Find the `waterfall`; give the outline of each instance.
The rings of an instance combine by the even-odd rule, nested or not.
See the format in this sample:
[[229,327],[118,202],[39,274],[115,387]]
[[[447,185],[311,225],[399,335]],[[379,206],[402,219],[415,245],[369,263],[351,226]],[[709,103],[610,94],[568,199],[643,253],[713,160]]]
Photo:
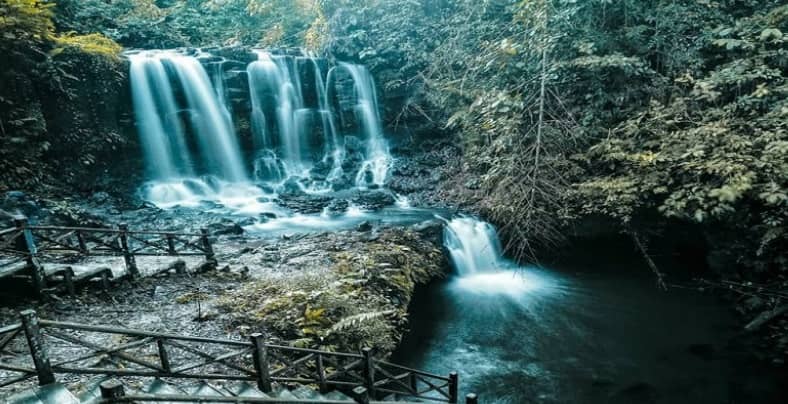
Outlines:
[[454,218],[449,222],[444,232],[444,244],[449,252],[453,265],[460,276],[483,272],[492,272],[501,268],[502,263],[500,243],[495,229],[491,224],[468,217]]
[[357,187],[364,188],[372,185],[383,186],[386,180],[391,161],[390,151],[383,135],[376,90],[373,79],[366,67],[341,62],[341,67],[347,70],[353,79],[357,100],[355,111],[363,129],[367,144],[366,158],[356,176],[355,182]]
[[[232,184],[249,191],[249,169],[269,201],[287,193],[323,193],[355,187],[361,189],[384,186],[392,160],[382,127],[375,84],[368,70],[362,66],[344,63],[328,69],[326,60],[302,54],[297,56],[255,50],[256,58],[245,66],[237,67],[239,63],[197,50],[164,50],[160,51],[131,51],[128,55],[131,62],[131,83],[139,133],[150,181],[142,188],[146,198],[160,206],[194,205],[204,200],[216,201],[231,193]],[[253,150],[249,150],[252,161],[244,160],[234,121],[235,116],[243,118],[248,116]],[[239,90],[249,94],[248,108],[238,96]],[[246,192],[251,200],[255,193]]]
[[169,52],[150,51],[130,55],[130,74],[133,99],[140,137],[146,160],[153,180],[164,181],[193,176],[192,162],[180,118],[172,78],[168,72],[173,71],[177,79],[178,88],[184,91],[192,129],[198,139],[208,174],[216,175],[228,181],[245,181],[247,177],[228,108],[220,99],[205,70],[196,57]]
[[444,231],[444,246],[448,250],[450,258],[458,276],[453,282],[453,286],[462,293],[469,293],[491,295],[506,295],[513,298],[520,298],[523,294],[544,286],[544,282],[539,276],[535,276],[533,270],[518,267],[513,263],[503,257],[500,242],[495,229],[491,224],[469,217],[458,217],[449,221]]
[[178,111],[173,94],[173,90],[161,59],[152,54],[143,54],[130,55],[130,71],[132,95],[136,118],[147,167],[151,177],[158,180],[168,179],[191,173],[191,165],[182,127],[177,115]]
[[233,125],[227,107],[220,102],[207,73],[196,57],[177,55],[167,56],[179,78],[192,113],[191,120],[201,147],[202,154],[206,159],[212,172],[219,175],[226,180],[240,182],[245,181],[247,177]]
[[309,166],[303,155],[306,148],[307,121],[308,109],[304,108],[304,100],[299,75],[291,58],[284,56],[274,56],[267,52],[257,51],[258,60],[249,64],[247,69],[252,110],[253,129],[261,151],[272,151],[276,145],[269,134],[268,120],[265,114],[267,97],[274,101],[273,111],[278,133],[278,141],[281,146],[281,157],[289,175],[300,175],[303,171],[308,170]]

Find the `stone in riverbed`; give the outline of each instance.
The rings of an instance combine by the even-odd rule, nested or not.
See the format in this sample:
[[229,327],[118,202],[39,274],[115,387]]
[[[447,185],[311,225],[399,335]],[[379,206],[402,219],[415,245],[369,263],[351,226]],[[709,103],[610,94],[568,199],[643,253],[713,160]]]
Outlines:
[[208,225],[209,232],[213,235],[239,235],[244,233],[243,227],[237,223],[229,220],[223,220],[223,221],[215,223]]

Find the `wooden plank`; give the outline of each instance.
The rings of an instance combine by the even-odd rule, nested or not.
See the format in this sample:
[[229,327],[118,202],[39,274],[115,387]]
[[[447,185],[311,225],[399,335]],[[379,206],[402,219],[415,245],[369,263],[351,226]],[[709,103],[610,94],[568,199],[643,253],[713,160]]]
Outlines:
[[50,328],[66,329],[113,334],[121,334],[131,336],[161,338],[177,341],[185,341],[237,346],[247,347],[251,348],[251,344],[245,341],[227,340],[203,337],[184,336],[180,335],[145,331],[116,327],[100,326],[66,322],[61,322],[41,319],[40,323],[43,327]]

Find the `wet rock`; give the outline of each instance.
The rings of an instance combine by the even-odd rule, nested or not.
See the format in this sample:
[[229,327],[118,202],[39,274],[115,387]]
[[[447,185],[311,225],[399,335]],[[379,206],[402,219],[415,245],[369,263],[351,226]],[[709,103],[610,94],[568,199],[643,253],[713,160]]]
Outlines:
[[280,196],[280,204],[286,208],[299,213],[308,214],[319,213],[331,203],[333,198],[329,196],[304,194],[296,195],[289,194]]
[[365,148],[364,142],[361,141],[358,137],[354,136],[345,136],[345,147],[349,155],[350,154],[358,152],[362,152]]
[[244,233],[243,227],[237,223],[229,220],[223,220],[223,221],[209,225],[207,230],[213,235],[239,235]]
[[370,210],[379,210],[384,207],[393,205],[396,201],[395,197],[389,190],[380,189],[376,190],[360,192],[354,195],[351,201],[363,209]]
[[368,221],[364,221],[357,226],[356,230],[360,232],[367,232],[371,231],[373,227],[372,223]]

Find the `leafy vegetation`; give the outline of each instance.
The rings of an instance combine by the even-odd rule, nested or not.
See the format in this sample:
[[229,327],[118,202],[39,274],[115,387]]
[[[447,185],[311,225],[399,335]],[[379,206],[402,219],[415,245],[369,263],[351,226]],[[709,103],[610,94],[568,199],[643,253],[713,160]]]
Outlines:
[[121,48],[113,41],[98,34],[79,35],[73,33],[57,34],[53,20],[55,8],[53,3],[39,0],[1,0],[0,5],[0,50],[5,56],[0,64],[0,133],[3,145],[0,149],[0,170],[4,173],[0,189],[52,184],[50,176],[74,182],[96,163],[97,155],[122,142],[114,112],[120,105],[114,100],[125,84],[125,70],[118,56]]

